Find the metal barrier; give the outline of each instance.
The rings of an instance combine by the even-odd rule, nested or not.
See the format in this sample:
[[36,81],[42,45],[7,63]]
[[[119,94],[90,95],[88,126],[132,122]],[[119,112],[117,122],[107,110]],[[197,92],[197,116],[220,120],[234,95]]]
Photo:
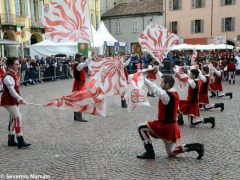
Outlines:
[[21,72],[21,84],[27,85],[25,84],[31,84],[40,82],[45,81],[53,81],[57,79],[65,79],[72,78],[72,72],[71,67],[72,66],[63,64],[64,65],[50,66],[38,66],[35,68],[30,68],[23,71],[19,71]]

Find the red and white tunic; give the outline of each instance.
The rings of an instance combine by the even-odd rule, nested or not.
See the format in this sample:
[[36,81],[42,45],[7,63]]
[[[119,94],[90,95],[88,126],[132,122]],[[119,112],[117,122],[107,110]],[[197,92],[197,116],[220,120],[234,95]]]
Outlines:
[[4,77],[3,78],[3,91],[1,99],[1,106],[11,106],[20,104],[17,102],[22,99],[23,99],[20,95],[19,89],[20,85],[20,75],[19,73],[15,73],[12,71],[7,71]]
[[201,75],[203,74],[199,75],[201,81],[200,85],[199,98],[199,104],[209,104],[208,89],[209,91],[210,79],[211,77],[208,75]]
[[180,100],[179,109],[180,113],[184,115],[189,115],[194,117],[198,117],[200,116],[199,107],[199,94],[200,84],[199,80],[195,79],[194,81],[190,79],[188,80],[189,82],[188,93],[187,100]]
[[74,82],[72,90],[72,92],[81,90],[84,86],[86,81],[86,73],[84,68],[87,67],[91,60],[90,58],[89,60],[87,60],[83,63],[77,63],[73,65],[73,70]]
[[172,88],[167,91],[165,91],[162,89],[158,87],[153,83],[146,79],[145,78],[145,83],[152,92],[159,97],[158,110],[158,119],[156,120],[151,120],[146,122],[147,125],[150,130],[150,132],[151,136],[155,138],[159,138],[169,143],[174,143],[181,138],[180,130],[178,124],[176,120],[177,118],[177,114],[179,103],[179,98],[178,94],[175,89]]
[[213,91],[220,91],[220,93],[223,89],[222,86],[222,72],[221,70],[219,71],[216,70],[216,68],[212,68],[214,69],[214,82],[210,84],[210,90]]
[[153,68],[153,67],[154,66],[150,65],[149,64],[148,69],[152,69],[154,70],[149,71],[148,70],[147,79],[148,79],[152,81],[156,80],[156,73],[154,69]]

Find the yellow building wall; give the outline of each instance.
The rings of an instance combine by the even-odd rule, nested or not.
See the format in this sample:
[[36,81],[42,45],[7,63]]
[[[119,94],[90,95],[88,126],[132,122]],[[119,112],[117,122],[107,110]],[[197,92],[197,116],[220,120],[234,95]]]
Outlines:
[[89,4],[90,14],[91,24],[95,27],[93,28],[97,29],[100,23],[100,0],[89,0]]

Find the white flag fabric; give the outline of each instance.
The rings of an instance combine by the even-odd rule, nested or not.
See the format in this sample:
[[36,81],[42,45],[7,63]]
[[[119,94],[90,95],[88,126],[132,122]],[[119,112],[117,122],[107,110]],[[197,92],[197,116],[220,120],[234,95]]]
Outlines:
[[102,90],[105,95],[108,96],[114,96],[119,95],[127,89],[127,82],[126,77],[124,72],[123,57],[121,56],[116,56],[114,57],[107,57],[102,59],[98,58],[96,61],[92,60],[89,66],[89,71],[91,78],[95,78],[96,80],[99,76],[100,77],[100,81],[99,86]]
[[129,82],[127,90],[128,107],[128,111],[131,112],[135,111],[136,107],[140,105],[150,106],[149,102],[147,100],[145,93],[143,89],[144,85],[144,78],[142,74],[142,73],[137,72],[128,76],[128,82]]
[[160,63],[162,62],[165,56],[166,56],[173,46],[179,43],[179,37],[176,35],[172,33],[167,29],[157,24],[151,23],[146,27],[146,28],[139,36],[139,43],[143,49],[144,48],[149,53]]
[[73,42],[88,43],[92,42],[92,36],[91,29],[90,16],[88,4],[88,0],[51,0],[50,3],[44,4],[44,12],[42,17],[42,21],[45,26],[45,34],[46,38],[55,42]]

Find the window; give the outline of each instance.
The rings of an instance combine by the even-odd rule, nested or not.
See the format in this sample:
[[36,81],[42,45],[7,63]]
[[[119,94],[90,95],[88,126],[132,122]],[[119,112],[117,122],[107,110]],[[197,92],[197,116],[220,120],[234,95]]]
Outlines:
[[147,25],[149,25],[152,21],[153,23],[153,19],[151,18],[147,20]]
[[222,32],[234,31],[235,29],[235,18],[233,17],[226,17],[228,18],[223,18],[222,21]]
[[44,5],[43,2],[44,4],[43,0],[39,0],[38,5],[38,18],[41,19],[43,12]]
[[221,4],[222,6],[227,5],[235,5],[236,4],[236,0],[221,0]]
[[131,22],[133,22],[132,26],[133,24],[132,28],[132,32],[138,32],[138,20],[134,20]]
[[22,0],[15,0],[15,6],[16,16],[22,16]]
[[120,21],[116,21],[116,29],[115,33],[118,34],[120,34],[121,30],[121,26]]
[[240,35],[237,35],[237,41],[240,41]]
[[177,25],[177,21],[172,21],[174,22],[170,22],[170,29],[172,33],[177,34],[177,28],[178,30]]
[[169,9],[170,11],[177,10],[181,10],[182,8],[182,0],[169,0]]
[[204,8],[205,6],[205,0],[192,0],[192,8]]
[[203,33],[204,31],[204,20],[193,20],[191,23],[191,31],[193,34],[196,33]]
[[29,11],[28,7],[29,5],[28,4],[28,0],[25,0],[25,16],[28,16],[28,12],[29,14],[28,9]]

